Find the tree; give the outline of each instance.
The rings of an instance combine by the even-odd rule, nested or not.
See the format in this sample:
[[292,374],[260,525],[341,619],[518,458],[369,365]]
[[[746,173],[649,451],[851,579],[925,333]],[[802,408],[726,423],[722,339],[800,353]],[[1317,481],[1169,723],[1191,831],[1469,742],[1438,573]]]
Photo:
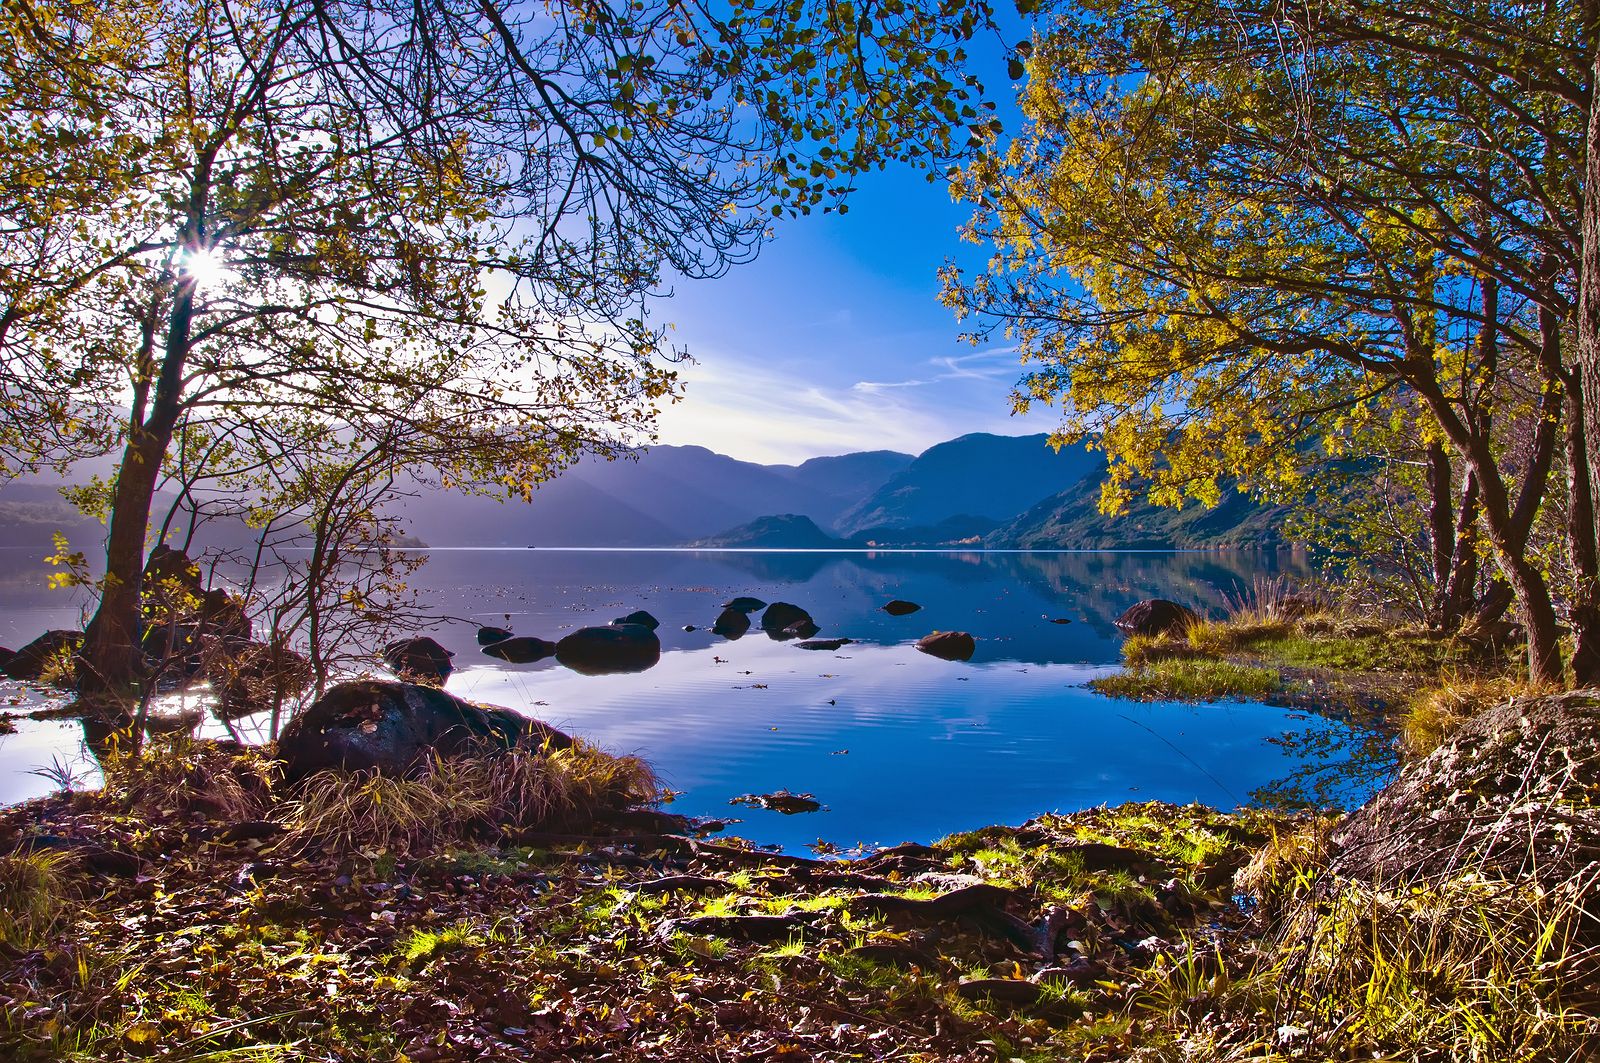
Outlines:
[[[1063,399],[1069,434],[1097,428],[1113,460],[1108,504],[1125,476],[1151,475],[1155,502],[1206,497],[1220,475],[1237,475],[1262,490],[1291,487],[1299,474],[1299,442],[1383,390],[1402,387],[1420,402],[1471,471],[1470,497],[1529,630],[1530,670],[1542,679],[1560,676],[1556,619],[1546,578],[1526,550],[1560,437],[1567,388],[1560,344],[1573,276],[1559,250],[1571,200],[1570,114],[1547,107],[1550,128],[1528,136],[1516,107],[1379,44],[1317,38],[1276,8],[1201,1],[1065,12],[1034,43],[1024,104],[1028,135],[968,169],[962,189],[978,208],[971,234],[998,247],[988,274],[972,281],[947,273],[947,296],[960,312],[986,315],[1013,328],[1025,355],[1045,365],[1027,380],[1020,402]],[[1530,441],[1512,465],[1503,440],[1521,425]]]
[[646,304],[673,276],[710,277],[753,254],[775,217],[843,207],[854,176],[894,160],[949,160],[985,125],[961,47],[988,19],[982,5],[739,0],[715,8],[687,0],[644,0],[629,4],[514,4],[500,0],[273,0],[245,5],[234,0],[19,0],[4,9],[0,96],[6,103],[0,206],[0,356],[5,454],[22,466],[98,451],[121,456],[107,502],[106,578],[80,660],[80,694],[120,726],[144,679],[138,602],[153,495],[182,437],[188,454],[259,467],[285,439],[335,439],[359,454],[400,424],[420,470],[449,486],[522,495],[585,450],[612,451],[651,434],[654,404],[674,394],[673,351]]

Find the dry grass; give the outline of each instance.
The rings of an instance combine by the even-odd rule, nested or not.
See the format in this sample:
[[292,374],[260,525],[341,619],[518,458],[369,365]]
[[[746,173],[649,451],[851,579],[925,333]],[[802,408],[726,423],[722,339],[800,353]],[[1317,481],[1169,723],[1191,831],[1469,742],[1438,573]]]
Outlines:
[[1460,726],[1490,708],[1516,697],[1553,692],[1530,684],[1525,680],[1504,676],[1491,677],[1455,674],[1442,676],[1437,684],[1424,688],[1411,698],[1401,725],[1400,746],[1406,754],[1416,757],[1425,756],[1451,737]]
[[62,921],[69,906],[70,892],[68,876],[75,863],[72,855],[61,852],[38,852],[0,856],[0,945],[21,951],[38,947]]
[[652,770],[639,758],[612,756],[580,742],[571,749],[521,748],[479,756],[436,760],[416,777],[400,778],[363,773],[322,772],[305,779],[285,811],[293,843],[339,852],[404,854],[436,849],[456,843],[495,837],[507,830],[546,829],[588,824],[602,811],[657,799],[661,790]]
[[1270,914],[1279,915],[1290,902],[1305,896],[1326,865],[1330,832],[1338,817],[1331,816],[1318,816],[1281,831],[1274,826],[1267,842],[1254,852],[1249,862],[1236,873],[1234,881],[1237,891],[1252,897]]
[[146,742],[137,752],[112,754],[102,761],[105,783],[98,798],[130,812],[155,808],[202,814],[219,821],[230,822],[266,818],[277,774],[276,764],[252,749],[176,735]]

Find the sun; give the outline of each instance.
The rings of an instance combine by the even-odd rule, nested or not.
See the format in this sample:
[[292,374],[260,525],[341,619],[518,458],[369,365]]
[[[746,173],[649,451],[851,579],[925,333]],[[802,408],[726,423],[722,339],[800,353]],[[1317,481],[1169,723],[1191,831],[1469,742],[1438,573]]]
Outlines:
[[181,275],[192,278],[198,288],[202,289],[216,286],[228,280],[233,274],[223,257],[212,249],[196,249],[182,252],[179,258],[179,266]]

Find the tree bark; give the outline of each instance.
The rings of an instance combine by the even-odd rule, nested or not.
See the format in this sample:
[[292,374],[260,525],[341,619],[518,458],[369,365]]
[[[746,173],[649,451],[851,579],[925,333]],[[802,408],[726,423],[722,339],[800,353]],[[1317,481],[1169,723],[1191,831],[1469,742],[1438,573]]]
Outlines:
[[[1600,489],[1600,90],[1600,29],[1594,3],[1585,4],[1592,61],[1589,83],[1589,100],[1582,202],[1575,374],[1569,411],[1580,415],[1568,434],[1570,476],[1582,468],[1582,483],[1574,486],[1586,495],[1586,522],[1569,513],[1569,551],[1575,565],[1578,582],[1571,618],[1578,645],[1574,663],[1580,685],[1600,685],[1600,633],[1600,589],[1594,584],[1594,559],[1597,552],[1595,514],[1600,512],[1600,500],[1594,493]],[[1581,426],[1582,461],[1575,460],[1573,432]]]
[[1584,386],[1575,374],[1568,387],[1565,422],[1568,494],[1567,543],[1574,581],[1573,597],[1569,609],[1569,622],[1574,638],[1572,665],[1576,682],[1581,686],[1600,686],[1600,560],[1597,555],[1594,499],[1585,429]]
[[1444,592],[1442,613],[1446,630],[1454,630],[1460,627],[1473,607],[1479,568],[1477,525],[1479,514],[1479,491],[1476,473],[1469,470],[1466,475],[1457,512],[1452,561]]
[[1444,627],[1449,625],[1449,591],[1455,547],[1455,528],[1452,510],[1452,469],[1447,451],[1440,442],[1430,442],[1427,447],[1428,518],[1432,553],[1432,572],[1434,591],[1431,620],[1438,626]]

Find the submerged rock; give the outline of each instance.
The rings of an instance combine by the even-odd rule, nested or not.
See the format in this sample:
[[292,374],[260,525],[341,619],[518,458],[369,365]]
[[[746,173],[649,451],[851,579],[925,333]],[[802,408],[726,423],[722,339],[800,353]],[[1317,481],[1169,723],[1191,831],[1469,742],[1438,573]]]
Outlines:
[[614,624],[609,626],[581,628],[562,638],[556,645],[556,658],[562,664],[582,674],[594,675],[645,671],[659,661],[661,648],[659,639],[652,629],[638,624]]
[[486,655],[515,664],[533,663],[555,655],[557,651],[557,643],[530,636],[515,636],[483,647],[482,652]]
[[438,686],[443,684],[453,671],[452,659],[455,654],[430,637],[416,636],[389,643],[382,651],[383,659],[401,679]]
[[1148,599],[1136,603],[1114,620],[1113,624],[1127,635],[1152,636],[1166,634],[1181,634],[1191,625],[1199,621],[1199,616],[1191,609],[1178,603],[1164,599]]
[[819,811],[823,807],[811,793],[795,794],[784,789],[767,794],[746,794],[730,799],[729,804],[759,807],[789,815]]
[[809,639],[821,629],[807,611],[791,603],[775,602],[768,606],[762,616],[762,627],[769,637],[779,642],[797,638]]
[[480,626],[476,635],[477,641],[480,647],[486,647],[513,638],[515,634],[508,629],[494,626]]
[[796,648],[807,650],[830,651],[839,649],[845,645],[851,644],[853,640],[849,638],[836,638],[834,639],[810,639],[796,643]]
[[735,641],[748,632],[751,626],[750,618],[745,611],[734,609],[730,607],[723,610],[714,623],[712,629],[713,633]]
[[916,648],[920,651],[942,659],[953,661],[969,661],[975,652],[975,640],[969,632],[951,632],[935,632],[920,639],[916,644]]
[[735,610],[742,613],[751,613],[765,608],[767,604],[761,599],[749,596],[738,596],[719,606],[723,609]]
[[611,623],[615,625],[633,624],[645,627],[653,631],[659,627],[660,621],[647,611],[643,610],[637,610],[623,617],[614,619]]
[[361,681],[338,684],[291,720],[278,740],[277,752],[291,781],[325,769],[405,775],[424,767],[430,758],[476,755],[509,749],[514,745],[548,743],[555,748],[570,748],[573,740],[556,729],[502,707],[469,702],[431,687],[391,681]]
[[922,608],[919,604],[895,598],[881,607],[882,611],[892,616],[903,616],[917,612]]

